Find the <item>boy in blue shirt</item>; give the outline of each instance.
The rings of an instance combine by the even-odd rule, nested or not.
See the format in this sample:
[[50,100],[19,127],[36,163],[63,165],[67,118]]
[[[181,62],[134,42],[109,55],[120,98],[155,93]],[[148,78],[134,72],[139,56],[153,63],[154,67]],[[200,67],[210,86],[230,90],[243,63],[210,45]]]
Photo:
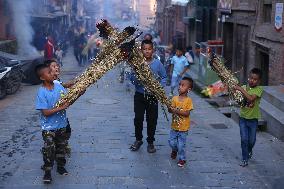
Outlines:
[[[60,67],[56,60],[52,59],[51,60],[47,60],[43,63],[46,64],[51,70],[51,74],[55,75],[54,76],[54,80],[53,83],[61,84],[63,87],[68,89],[74,85],[74,80],[70,80],[70,81],[64,83],[60,81],[59,74],[60,76]],[[71,149],[68,142],[71,136],[71,132],[72,132],[69,120],[68,121],[68,117],[67,119],[66,134],[67,143],[66,148],[66,153],[70,158],[71,154]]]
[[65,109],[70,105],[67,103],[60,107],[55,108],[55,104],[66,91],[64,87],[57,83],[53,84],[54,77],[49,66],[45,64],[41,64],[36,67],[36,72],[38,76],[43,82],[42,86],[39,88],[36,99],[36,109],[41,111],[40,122],[42,130],[42,136],[44,141],[44,145],[42,149],[43,158],[44,164],[43,168],[45,172],[43,179],[43,183],[51,183],[51,170],[55,160],[57,163],[57,172],[62,175],[67,175],[68,173],[64,167],[66,163],[65,155],[66,143],[66,130],[67,122],[66,113]]
[[[146,111],[147,131],[147,135],[148,135],[147,139],[148,145],[147,150],[150,154],[156,152],[153,142],[155,141],[154,135],[155,135],[156,128],[158,115],[158,102],[156,98],[151,94],[146,91],[143,85],[141,85],[134,75],[135,74],[131,74],[130,80],[134,83],[136,90],[134,98],[134,108],[135,116],[134,120],[136,141],[131,145],[130,149],[133,151],[137,151],[143,143],[142,139],[143,137],[142,132],[143,128],[144,115]],[[162,63],[158,59],[154,59],[153,56],[154,50],[153,46],[153,42],[149,40],[143,40],[141,45],[142,51],[146,61],[140,64],[148,64],[153,73],[157,80],[159,80],[162,86],[165,86],[167,78],[166,72],[164,67]]]
[[171,91],[169,96],[172,98],[175,87],[177,87],[183,76],[187,71],[189,68],[189,64],[185,56],[183,56],[183,53],[181,48],[177,48],[176,51],[176,55],[174,56],[173,57],[171,61],[170,73],[172,74],[171,85]]

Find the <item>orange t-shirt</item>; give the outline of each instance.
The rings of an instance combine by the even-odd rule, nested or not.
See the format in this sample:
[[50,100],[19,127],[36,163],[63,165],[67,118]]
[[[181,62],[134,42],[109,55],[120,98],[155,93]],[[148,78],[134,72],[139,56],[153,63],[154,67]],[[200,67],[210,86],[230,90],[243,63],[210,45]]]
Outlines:
[[[184,117],[186,116],[180,116],[173,114],[172,120],[172,124],[171,126],[173,130],[180,131],[188,131],[190,127],[190,116]],[[193,109],[192,99],[190,97],[186,97],[186,98],[182,100],[184,101],[180,101],[179,96],[174,96],[172,99],[172,106],[173,108],[177,108],[180,110],[186,111],[190,110],[189,111]]]

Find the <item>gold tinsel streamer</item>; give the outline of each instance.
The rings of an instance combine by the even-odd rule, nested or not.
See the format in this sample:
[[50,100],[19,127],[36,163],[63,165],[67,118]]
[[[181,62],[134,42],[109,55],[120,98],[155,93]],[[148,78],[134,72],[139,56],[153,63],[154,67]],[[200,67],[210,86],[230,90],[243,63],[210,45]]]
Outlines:
[[[149,92],[156,97],[156,99],[160,101],[161,103],[166,105],[168,107],[172,106],[171,105],[171,101],[167,97],[163,88],[160,84],[154,77],[149,65],[144,64],[145,60],[142,53],[138,43],[136,43],[132,51],[132,55],[128,62],[131,67],[136,74],[137,78],[146,89]],[[108,37],[112,39],[116,37],[118,34],[117,30],[116,30],[109,24],[107,24],[107,30],[109,35]]]
[[153,74],[149,66],[150,65],[144,64],[145,60],[141,51],[140,47],[136,44],[132,51],[132,55],[129,60],[128,62],[131,67],[136,74],[136,76],[140,83],[144,86],[147,91],[154,95],[157,100],[164,104],[168,107],[171,107],[171,102],[166,95],[166,94],[163,88],[159,82],[155,79]]
[[127,50],[119,47],[119,45],[129,39],[129,38],[136,30],[130,27],[126,28],[123,32],[119,33],[113,30],[108,23],[104,20],[99,27],[103,30],[101,31],[102,35],[107,35],[111,34],[111,38],[105,41],[105,45],[104,47],[89,68],[79,76],[75,79],[75,83],[63,97],[59,101],[56,105],[58,107],[62,105],[67,102],[71,105],[83,94],[90,85],[98,81],[104,74],[110,70],[121,61],[127,58]]
[[235,101],[235,102],[241,106],[245,106],[245,99],[243,95],[240,91],[234,89],[234,86],[238,85],[239,83],[236,77],[232,74],[230,70],[226,68],[222,62],[222,61],[216,54],[212,53],[211,52],[209,62],[213,71],[215,71],[221,80],[228,88],[229,97]]
[[121,49],[117,47],[112,49],[112,54],[108,58],[103,60],[98,63],[95,61],[94,65],[90,66],[81,76],[77,78],[77,82],[69,89],[68,93],[63,96],[57,104],[57,106],[60,106],[67,102],[71,105],[72,104],[82,95],[89,86],[93,84],[100,79],[103,75],[114,67],[119,62],[125,59],[126,55],[126,52],[125,52]]

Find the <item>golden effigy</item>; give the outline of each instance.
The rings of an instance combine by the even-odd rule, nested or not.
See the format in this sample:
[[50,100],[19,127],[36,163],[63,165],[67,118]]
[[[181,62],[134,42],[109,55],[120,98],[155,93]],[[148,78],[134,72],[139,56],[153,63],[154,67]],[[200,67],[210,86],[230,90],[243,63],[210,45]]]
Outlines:
[[132,27],[128,27],[124,29],[121,33],[119,33],[111,29],[108,21],[104,20],[96,26],[100,29],[100,34],[104,37],[110,35],[112,36],[106,39],[104,47],[98,55],[90,66],[79,76],[75,78],[74,84],[68,91],[59,101],[56,105],[57,107],[62,105],[65,103],[73,104],[86,90],[88,87],[96,82],[107,72],[116,66],[120,62],[127,59],[132,48],[134,44],[133,40],[136,38],[131,38],[137,29]]
[[[101,23],[97,24],[97,28],[98,28],[100,32],[100,36],[106,39],[102,50],[97,56],[91,65],[79,76],[75,80],[75,84],[69,89],[68,93],[61,98],[57,104],[59,106],[67,102],[71,105],[84,93],[88,87],[96,82],[107,72],[112,69],[119,63],[124,60],[128,60],[129,65],[130,65],[135,73],[137,78],[146,89],[149,92],[157,98],[160,102],[170,108],[171,104],[170,99],[168,99],[163,88],[158,81],[154,76],[149,66],[143,63],[145,60],[141,52],[139,44],[134,41],[141,33],[134,37],[133,36],[137,30],[133,27],[127,27],[120,33],[115,29],[104,19]],[[89,49],[84,49],[85,52]]]
[[239,84],[239,83],[238,79],[234,76],[230,70],[226,68],[221,59],[215,54],[211,52],[209,62],[212,69],[212,70],[216,72],[218,76],[221,80],[228,88],[229,97],[241,106],[245,106],[246,102],[244,97],[243,94],[239,91],[234,89],[235,86]]
[[137,78],[147,91],[154,95],[157,100],[168,107],[172,106],[171,105],[171,100],[167,97],[165,92],[163,88],[159,82],[154,76],[149,66],[150,65],[144,64],[145,60],[138,44],[136,44],[133,49],[130,57],[128,62],[132,69],[135,73]]

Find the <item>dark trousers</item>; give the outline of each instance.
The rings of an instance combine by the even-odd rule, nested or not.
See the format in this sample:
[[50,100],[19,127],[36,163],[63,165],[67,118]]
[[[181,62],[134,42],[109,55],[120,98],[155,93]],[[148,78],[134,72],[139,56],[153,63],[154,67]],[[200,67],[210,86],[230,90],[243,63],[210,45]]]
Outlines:
[[67,121],[66,132],[66,139],[68,144],[68,140],[70,139],[72,130],[71,129],[70,123],[68,119],[67,117]]
[[151,144],[155,141],[155,137],[154,139],[155,134],[158,116],[158,102],[154,96],[140,93],[136,92],[134,98],[134,108],[135,116],[134,120],[135,130],[135,134],[136,140],[142,140],[143,136],[142,131],[143,131],[143,127],[144,115],[146,111],[147,131],[147,142]]
[[51,170],[54,164],[54,161],[56,161],[58,167],[62,167],[65,166],[66,162],[65,156],[66,154],[66,147],[67,143],[66,136],[66,128],[62,128],[57,130],[51,131],[42,131],[42,136],[44,141],[44,145],[42,149],[43,158],[44,164],[44,169],[47,170]]

